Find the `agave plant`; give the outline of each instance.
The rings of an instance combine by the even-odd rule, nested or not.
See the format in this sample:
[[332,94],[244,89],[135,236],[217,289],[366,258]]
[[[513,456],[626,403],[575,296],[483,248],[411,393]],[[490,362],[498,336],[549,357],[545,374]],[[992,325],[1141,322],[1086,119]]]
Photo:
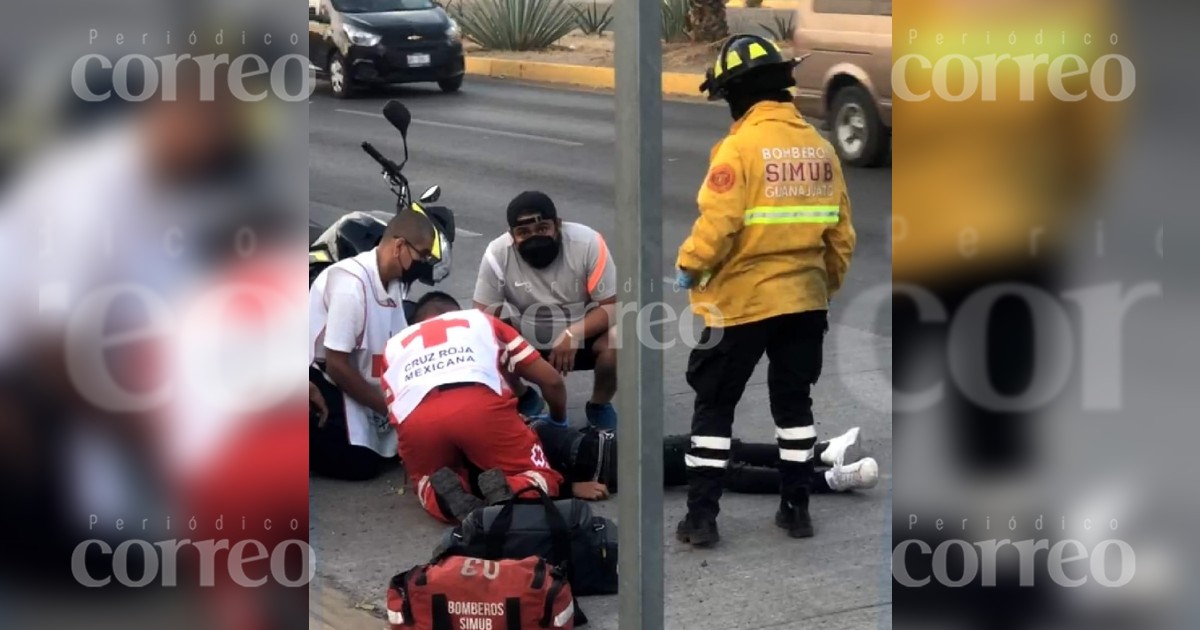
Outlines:
[[479,0],[472,2],[460,2],[454,15],[464,35],[487,49],[522,51],[546,49],[576,28],[576,14],[564,0]]
[[791,42],[795,28],[794,19],[794,14],[790,12],[785,16],[775,15],[773,19],[773,25],[763,24],[762,27],[773,40],[779,42]]
[[662,0],[662,39],[668,43],[687,41],[689,37],[688,30],[688,22],[689,0]]
[[576,23],[580,31],[588,35],[602,35],[608,28],[613,20],[611,4],[607,4],[601,12],[598,2],[594,1],[589,5],[572,7],[576,15]]

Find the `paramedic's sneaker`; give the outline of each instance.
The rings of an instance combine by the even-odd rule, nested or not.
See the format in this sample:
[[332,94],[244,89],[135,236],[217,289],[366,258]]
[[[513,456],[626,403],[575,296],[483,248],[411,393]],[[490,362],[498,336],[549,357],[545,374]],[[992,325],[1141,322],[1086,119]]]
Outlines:
[[522,396],[518,398],[517,409],[520,414],[529,418],[534,418],[544,413],[544,401],[537,389],[528,385],[526,391]]
[[600,430],[616,432],[618,420],[614,406],[610,403],[605,403],[599,404],[588,402],[585,406],[585,411],[588,422],[592,426]]
[[831,489],[837,492],[844,492],[854,490],[871,489],[878,483],[879,471],[878,465],[875,459],[867,457],[846,465],[839,464],[824,473],[826,481]]
[[840,461],[855,461],[861,458],[861,452],[857,446],[860,432],[860,427],[855,427],[842,434],[829,440],[827,448],[822,452],[820,458],[823,463],[829,466],[834,466]]
[[688,515],[678,524],[676,536],[680,542],[691,544],[695,547],[706,548],[714,546],[720,539],[719,531],[715,519],[710,519]]
[[512,499],[514,495],[503,472],[498,469],[491,469],[484,472],[479,476],[478,481],[479,489],[488,505],[496,505]]
[[450,512],[449,516],[457,520],[461,521],[474,510],[484,506],[483,501],[466,490],[461,479],[455,472],[448,468],[442,468],[429,477],[429,482],[434,489],[439,507]]

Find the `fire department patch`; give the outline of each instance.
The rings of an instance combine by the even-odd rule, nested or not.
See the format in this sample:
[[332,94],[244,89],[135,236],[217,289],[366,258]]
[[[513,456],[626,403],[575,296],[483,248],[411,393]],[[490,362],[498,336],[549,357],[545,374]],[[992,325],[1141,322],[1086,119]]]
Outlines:
[[710,189],[719,194],[725,193],[732,189],[735,182],[736,175],[731,165],[727,164],[721,164],[716,166],[710,171],[706,184]]

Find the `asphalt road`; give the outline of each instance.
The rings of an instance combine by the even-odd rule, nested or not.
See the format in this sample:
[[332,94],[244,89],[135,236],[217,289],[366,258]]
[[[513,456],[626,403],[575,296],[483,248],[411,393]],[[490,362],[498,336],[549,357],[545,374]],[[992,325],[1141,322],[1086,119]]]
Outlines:
[[[714,629],[757,628],[890,628],[891,338],[890,302],[881,301],[890,289],[891,170],[847,170],[860,244],[845,289],[835,302],[823,376],[814,393],[818,433],[824,438],[861,425],[866,449],[879,460],[884,476],[875,490],[848,495],[816,497],[812,509],[819,535],[810,541],[792,541],[772,524],[775,499],[726,494],[720,524],[725,539],[714,551],[695,551],[674,542],[673,529],[685,510],[683,491],[668,489],[664,509],[666,536],[666,628]],[[378,113],[388,98],[400,99],[413,111],[408,176],[417,192],[434,183],[444,188],[441,203],[455,209],[460,235],[454,251],[454,272],[440,288],[469,301],[483,247],[505,229],[504,210],[509,199],[524,189],[541,189],[555,199],[563,220],[584,222],[609,235],[614,229],[614,121],[612,95],[470,78],[462,94],[443,95],[434,88],[415,87],[348,101],[335,101],[320,89],[310,103],[310,218],[324,224],[349,209],[388,209],[394,203],[371,160],[358,146],[365,139],[395,159],[402,155],[400,137]],[[399,470],[373,482],[353,484],[314,478],[311,485],[312,531],[318,574],[314,589],[331,586],[345,593],[348,601],[382,610],[385,584],[392,574],[427,560],[443,528],[423,514]],[[725,108],[695,101],[664,103],[664,276],[670,275],[675,253],[695,218],[695,193],[704,175],[711,146],[727,129],[730,120]],[[693,395],[683,378],[688,350],[680,342],[665,349],[666,433],[687,432]],[[763,361],[745,393],[734,430],[738,438],[766,442],[773,440]],[[596,630],[616,628],[616,597],[582,600]],[[574,422],[582,422],[582,407],[590,392],[589,374],[568,378]],[[679,313],[686,305],[686,295],[666,288],[666,302]],[[668,325],[668,345],[694,322]],[[598,511],[616,518],[616,502],[596,505]]]

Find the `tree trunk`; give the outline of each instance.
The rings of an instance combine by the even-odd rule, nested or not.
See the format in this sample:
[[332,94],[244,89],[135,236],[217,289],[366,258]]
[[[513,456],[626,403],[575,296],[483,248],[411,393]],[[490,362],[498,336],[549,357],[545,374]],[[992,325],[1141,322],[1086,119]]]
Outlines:
[[729,37],[729,30],[726,18],[726,0],[689,0],[687,26],[689,35],[694,42],[713,42]]

